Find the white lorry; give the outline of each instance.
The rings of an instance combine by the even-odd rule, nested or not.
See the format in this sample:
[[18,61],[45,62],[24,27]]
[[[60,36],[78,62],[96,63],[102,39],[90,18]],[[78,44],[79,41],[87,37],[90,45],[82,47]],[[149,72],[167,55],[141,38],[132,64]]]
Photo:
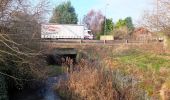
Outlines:
[[84,25],[80,25],[64,24],[42,24],[41,27],[41,38],[44,39],[93,39],[93,35],[91,31],[84,27]]

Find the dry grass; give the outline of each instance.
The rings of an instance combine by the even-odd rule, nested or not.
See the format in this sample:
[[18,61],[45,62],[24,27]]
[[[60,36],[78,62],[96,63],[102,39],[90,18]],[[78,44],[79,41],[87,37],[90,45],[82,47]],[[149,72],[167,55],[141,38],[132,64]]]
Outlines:
[[162,100],[169,100],[170,98],[170,81],[169,80],[163,84],[160,91],[160,94],[162,98]]
[[[59,85],[56,88],[62,96],[69,100],[149,100],[160,100],[163,96],[166,98],[169,90],[168,88],[164,88],[168,82],[170,75],[169,61],[166,58],[170,56],[164,52],[161,45],[154,44],[156,45],[146,44],[145,45],[135,46],[129,46],[123,45],[116,47],[107,47],[103,46],[103,47],[84,48],[85,60],[81,60],[79,64],[78,64],[73,72],[68,74],[68,80],[61,80]],[[144,64],[148,67],[139,67]],[[159,68],[156,68],[157,64],[159,64]],[[154,59],[158,59],[158,61],[152,60]],[[164,100],[170,100],[168,99],[162,99]],[[144,62],[147,61],[148,63]]]
[[[95,62],[91,63],[87,63],[90,61],[82,60],[76,68],[76,70],[71,73],[68,74],[68,80],[61,80],[59,84],[56,87],[57,90],[61,96],[68,100],[137,100],[137,98],[138,98],[142,99],[146,97],[144,91],[141,90],[137,81],[132,78],[131,76],[122,74],[119,70],[114,70],[111,71],[104,68],[99,65],[98,64],[97,66]],[[137,93],[133,91],[138,91]]]
[[100,70],[97,70],[99,69],[93,67],[92,64],[88,64],[86,61],[82,60],[81,63],[80,62],[78,66],[77,64],[77,70],[72,72],[73,73],[69,73],[69,79],[65,81],[60,81],[60,84],[56,88],[60,90],[60,94],[67,94],[67,98],[66,95],[62,95],[67,99],[72,100],[108,100],[113,100],[113,98],[117,98],[116,90],[113,89],[112,82],[112,78],[107,75],[103,75],[105,74]]

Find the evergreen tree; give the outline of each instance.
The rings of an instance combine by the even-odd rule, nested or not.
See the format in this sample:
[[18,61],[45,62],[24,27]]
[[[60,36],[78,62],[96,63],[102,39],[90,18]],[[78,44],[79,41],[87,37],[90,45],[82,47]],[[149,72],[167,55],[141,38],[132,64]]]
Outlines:
[[106,19],[106,31],[105,29],[106,33],[107,34],[113,31],[114,24],[112,20],[113,19]]
[[56,7],[54,11],[53,10],[53,14],[50,20],[50,23],[54,23],[65,24],[77,24],[78,20],[77,15],[75,12],[75,8],[72,6],[70,1],[66,2],[64,2]]
[[128,29],[129,33],[130,33],[134,30],[134,26],[132,20],[132,18],[130,17],[126,17],[128,18],[125,18],[126,25]]

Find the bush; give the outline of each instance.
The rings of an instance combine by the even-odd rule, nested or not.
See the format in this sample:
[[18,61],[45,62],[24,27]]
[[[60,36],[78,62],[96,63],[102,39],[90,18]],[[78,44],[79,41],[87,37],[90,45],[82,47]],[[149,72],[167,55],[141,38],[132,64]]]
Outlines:
[[59,83],[55,88],[64,99],[69,100],[136,100],[145,98],[145,92],[140,89],[136,83],[138,83],[136,80],[134,83],[132,87],[132,81],[131,81],[133,77],[125,75],[118,70],[111,71],[106,69],[105,69],[99,65],[96,65],[96,63],[87,63],[90,61],[82,60],[76,68],[75,67],[76,70],[71,73],[68,74],[68,80],[62,79]]

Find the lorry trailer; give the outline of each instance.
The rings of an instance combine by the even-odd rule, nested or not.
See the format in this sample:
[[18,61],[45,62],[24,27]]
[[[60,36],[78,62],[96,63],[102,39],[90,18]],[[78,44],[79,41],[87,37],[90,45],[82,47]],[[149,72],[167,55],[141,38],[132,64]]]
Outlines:
[[41,38],[44,39],[93,39],[93,35],[91,31],[92,30],[88,30],[84,25],[78,25],[74,24],[76,25],[70,24],[42,24],[41,27]]

